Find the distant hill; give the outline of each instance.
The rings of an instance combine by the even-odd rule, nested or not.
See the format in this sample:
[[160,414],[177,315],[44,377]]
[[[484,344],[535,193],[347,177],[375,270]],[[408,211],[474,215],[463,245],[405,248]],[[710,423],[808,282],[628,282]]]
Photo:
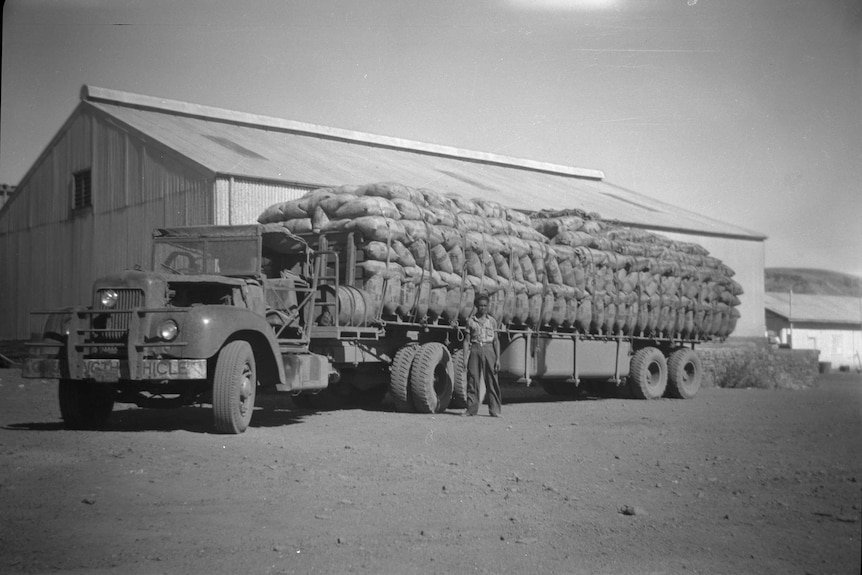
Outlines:
[[862,278],[847,274],[825,270],[801,268],[765,268],[765,291],[770,292],[787,292],[791,290],[795,293],[806,294],[843,296],[862,297]]

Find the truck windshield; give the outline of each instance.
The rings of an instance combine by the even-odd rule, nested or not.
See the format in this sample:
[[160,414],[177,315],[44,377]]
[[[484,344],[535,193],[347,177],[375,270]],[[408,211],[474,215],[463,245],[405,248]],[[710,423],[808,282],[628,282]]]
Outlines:
[[218,238],[182,237],[154,238],[153,271],[162,272],[168,271],[181,274],[215,274],[231,276],[250,276],[260,273],[260,248],[257,237],[240,238],[234,237]]

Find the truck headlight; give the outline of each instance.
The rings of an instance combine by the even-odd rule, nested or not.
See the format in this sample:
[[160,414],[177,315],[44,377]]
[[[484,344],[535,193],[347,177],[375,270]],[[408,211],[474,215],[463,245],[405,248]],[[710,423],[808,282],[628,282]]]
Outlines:
[[117,303],[119,296],[118,291],[111,289],[107,289],[105,290],[101,290],[100,295],[100,303],[103,308],[113,308]]
[[165,341],[172,341],[177,337],[179,329],[177,323],[171,319],[167,319],[160,323],[158,329],[158,334],[161,339]]

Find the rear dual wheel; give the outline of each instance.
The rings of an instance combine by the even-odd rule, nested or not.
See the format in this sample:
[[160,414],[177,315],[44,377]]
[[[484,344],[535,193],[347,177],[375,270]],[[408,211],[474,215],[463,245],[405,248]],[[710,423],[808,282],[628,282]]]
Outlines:
[[667,395],[674,398],[687,399],[694,397],[701,387],[703,378],[703,367],[699,356],[693,349],[682,347],[672,352],[668,360],[668,378]]
[[668,368],[666,358],[659,349],[654,347],[646,347],[636,351],[630,362],[629,387],[633,396],[638,399],[656,399],[662,397],[667,387],[668,379]]
[[633,396],[639,399],[655,399],[665,395],[672,398],[689,399],[695,396],[701,387],[703,379],[703,368],[699,355],[691,348],[681,347],[674,350],[667,359],[658,348],[648,347],[637,351],[632,358],[630,367],[629,387]]

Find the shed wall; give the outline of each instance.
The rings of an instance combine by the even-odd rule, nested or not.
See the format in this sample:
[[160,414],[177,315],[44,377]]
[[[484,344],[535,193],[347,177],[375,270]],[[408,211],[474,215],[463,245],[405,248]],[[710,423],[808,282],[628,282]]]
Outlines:
[[[156,143],[139,139],[95,114],[83,110],[74,115],[20,184],[21,193],[6,205],[0,226],[0,339],[22,339],[30,336],[29,315],[29,310],[78,305],[89,302],[92,281],[98,276],[137,265],[149,267],[151,230],[158,226],[213,224],[212,178]],[[92,207],[72,211],[73,173],[90,168],[92,181]]]
[[298,184],[289,184],[234,177],[220,177],[216,179],[214,199],[215,209],[215,216],[214,223],[218,225],[239,225],[256,223],[259,215],[268,207],[274,204],[297,199],[315,187]]

